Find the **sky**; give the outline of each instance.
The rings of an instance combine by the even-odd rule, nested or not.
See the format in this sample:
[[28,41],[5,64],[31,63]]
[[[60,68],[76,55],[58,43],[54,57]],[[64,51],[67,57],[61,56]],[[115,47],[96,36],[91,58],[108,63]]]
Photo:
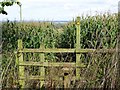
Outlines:
[[[37,20],[37,21],[41,20],[60,21],[67,21],[71,20],[77,16],[80,16],[85,15],[83,16],[90,15],[94,15],[102,13],[110,12],[111,13],[117,13],[118,11],[118,1],[120,0],[19,0],[22,4],[22,20],[30,21],[31,20]],[[13,21],[14,20],[20,20],[20,10],[19,6],[15,4],[11,7],[5,7],[5,9],[8,13],[8,15],[4,15],[0,14],[0,21],[6,20],[8,19]],[[0,1],[4,1],[2,0],[0,0]]]

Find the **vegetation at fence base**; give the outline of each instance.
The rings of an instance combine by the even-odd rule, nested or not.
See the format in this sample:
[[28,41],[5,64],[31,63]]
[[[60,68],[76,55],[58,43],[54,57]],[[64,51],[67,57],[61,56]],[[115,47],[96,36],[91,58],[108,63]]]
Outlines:
[[[17,40],[22,38],[23,42],[23,46],[26,48],[38,48],[42,45],[46,48],[74,48],[76,45],[76,29],[74,21],[66,23],[60,24],[49,22],[22,22],[22,23],[14,21],[15,22],[6,21],[8,22],[2,22],[2,39],[3,43],[2,48],[3,49],[2,54],[3,52],[2,65],[3,69],[2,73],[3,83],[3,87],[14,87],[16,84],[18,79],[16,71],[17,71],[15,63],[15,56],[14,51],[17,50]],[[111,14],[107,13],[107,14],[93,16],[81,17],[81,24],[80,22],[81,28],[81,39],[80,44],[81,42],[81,48],[90,48],[99,49],[106,48],[110,49],[116,47],[117,34],[118,28],[118,24],[117,20],[118,18],[117,14]],[[92,53],[88,53],[86,54],[82,54],[81,57],[82,62],[84,62],[87,66],[86,68],[82,69],[81,70],[82,75],[83,79],[79,81],[77,81],[73,80],[71,86],[72,87],[87,87],[85,88],[94,87],[115,87],[116,83],[115,84],[116,76],[116,64],[117,60],[115,58],[115,54],[105,54],[97,53],[99,54]],[[59,53],[61,54],[46,53],[45,55],[45,59],[50,62],[53,61],[58,61],[62,62],[69,61],[74,61],[76,57],[74,53]],[[24,58],[24,60],[29,61],[36,61],[38,62],[40,57],[38,53],[25,53]],[[48,77],[50,75],[52,80],[52,77],[53,79],[55,75],[61,75],[61,73],[59,69],[52,68],[53,71],[50,72],[48,68],[48,74],[47,72]],[[35,68],[30,66],[29,71],[26,66],[26,70],[28,70],[31,75],[39,75],[38,71],[39,73],[38,67]],[[59,86],[60,85],[61,87],[61,83],[57,85]]]

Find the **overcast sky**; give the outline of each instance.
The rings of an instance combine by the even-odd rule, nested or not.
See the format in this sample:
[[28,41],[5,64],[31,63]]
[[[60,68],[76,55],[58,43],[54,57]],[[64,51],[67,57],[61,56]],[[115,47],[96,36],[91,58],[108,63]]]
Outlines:
[[[22,4],[22,14],[23,20],[59,20],[71,20],[77,16],[79,15],[79,16],[88,14],[89,15],[95,15],[97,13],[101,13],[108,12],[108,11],[112,13],[117,13],[118,11],[118,1],[120,0],[19,0]],[[6,7],[5,9],[8,13],[8,15],[0,15],[0,21],[3,20],[9,19],[10,20],[20,20],[19,11],[19,7],[18,5],[14,5],[11,7]],[[0,0],[0,1],[4,1],[2,0]]]

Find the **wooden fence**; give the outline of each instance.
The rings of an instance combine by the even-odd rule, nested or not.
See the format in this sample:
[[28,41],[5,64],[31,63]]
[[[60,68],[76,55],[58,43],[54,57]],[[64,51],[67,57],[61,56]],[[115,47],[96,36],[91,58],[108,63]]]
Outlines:
[[[75,20],[76,26],[76,48],[72,49],[59,48],[49,49],[44,48],[44,47],[42,44],[39,49],[31,49],[23,48],[22,40],[18,40],[18,49],[16,59],[16,64],[18,65],[19,71],[19,84],[23,86],[21,87],[24,88],[25,84],[25,71],[24,73],[25,66],[39,66],[40,68],[40,76],[33,76],[28,79],[39,79],[40,81],[40,89],[43,86],[45,78],[45,67],[64,67],[68,66],[77,68],[76,69],[76,72],[75,79],[78,80],[80,79],[80,72],[79,72],[81,67],[86,67],[81,61],[80,59],[81,55],[81,53],[96,52],[100,52],[104,53],[111,52],[109,53],[115,52],[115,49],[98,49],[100,50],[94,49],[81,49],[80,40],[80,35],[81,37],[80,32],[81,28],[80,27],[80,17],[77,17],[76,22]],[[45,62],[45,56],[44,54],[47,53],[75,53],[76,55],[76,62]],[[34,62],[24,61],[23,58],[23,53],[28,53],[26,52],[35,53],[40,53],[40,62]],[[66,87],[66,83],[64,83],[64,88]]]

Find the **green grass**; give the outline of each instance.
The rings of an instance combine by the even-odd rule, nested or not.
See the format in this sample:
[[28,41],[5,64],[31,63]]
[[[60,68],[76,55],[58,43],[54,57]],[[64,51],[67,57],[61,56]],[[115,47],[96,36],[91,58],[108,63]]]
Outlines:
[[[16,71],[17,71],[15,64],[15,56],[13,52],[17,50],[17,40],[22,38],[23,42],[23,46],[27,48],[40,48],[41,43],[42,44],[47,48],[73,48],[75,47],[76,39],[76,35],[75,30],[76,30],[74,21],[66,23],[58,24],[51,22],[23,22],[21,23],[16,21],[12,22],[7,21],[2,23],[2,38],[3,44],[2,49],[3,49],[2,53],[3,57],[2,59],[3,75],[2,74],[3,82],[3,87],[11,87],[15,85],[16,85],[18,79]],[[107,14],[93,16],[81,17],[81,43],[81,48],[85,49],[86,48],[97,49],[101,49],[105,48],[109,49],[114,48],[116,47],[118,27],[118,18],[117,14],[111,14],[107,13]],[[117,69],[116,65],[117,61],[115,58],[115,54],[105,54],[99,53],[97,54],[93,53],[89,53],[87,54],[82,54],[81,58],[82,62],[86,63],[87,64],[87,68],[85,68],[81,69],[81,75],[83,78],[79,81],[77,81],[73,80],[73,82],[70,87],[83,87],[81,88],[99,87],[103,88],[104,87],[114,88],[116,84],[115,82],[116,80],[116,69]],[[74,62],[76,57],[74,53],[66,53],[54,54],[52,53],[48,54],[49,53],[45,54],[45,59],[49,61],[50,62],[54,61],[65,62]],[[37,53],[25,53],[24,59],[27,60],[35,61],[39,61],[39,54]],[[52,68],[52,69],[51,73],[48,69],[47,77],[51,79],[56,75],[56,77],[62,73],[59,68]],[[35,74],[38,72],[37,67],[30,67],[28,70],[29,73]],[[59,83],[59,80],[54,84],[58,84],[55,86],[62,86],[62,83]]]

